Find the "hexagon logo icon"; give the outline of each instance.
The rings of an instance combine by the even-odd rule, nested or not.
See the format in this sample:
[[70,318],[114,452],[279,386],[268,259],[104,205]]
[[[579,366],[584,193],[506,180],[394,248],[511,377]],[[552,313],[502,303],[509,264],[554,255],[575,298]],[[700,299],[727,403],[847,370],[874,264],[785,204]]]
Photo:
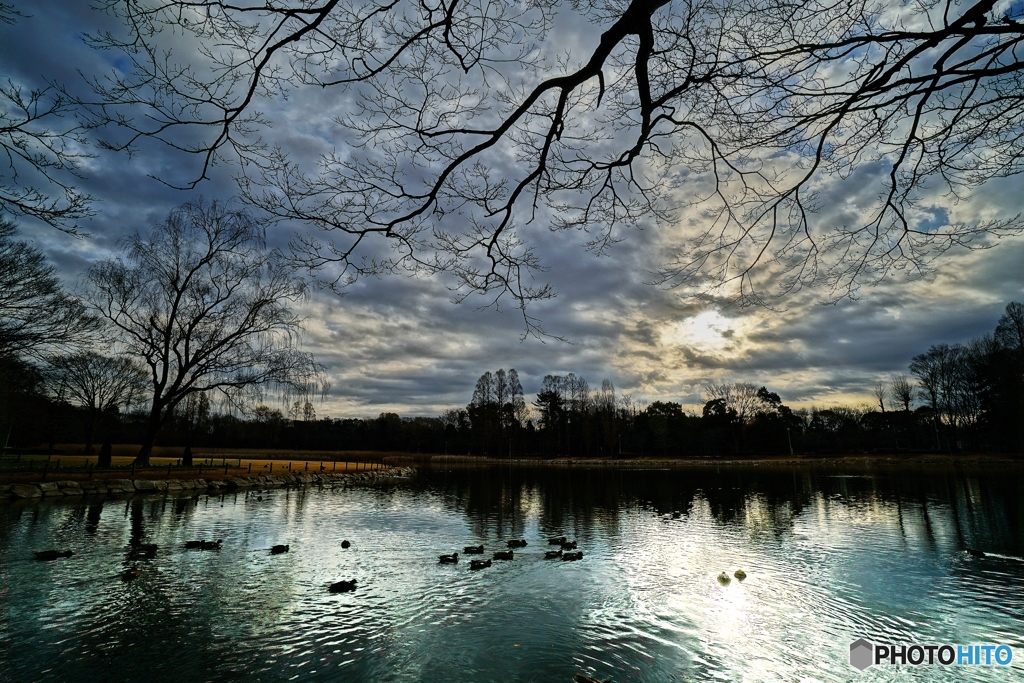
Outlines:
[[873,645],[864,638],[861,638],[851,643],[849,659],[850,665],[859,670],[862,671],[871,666],[873,657]]

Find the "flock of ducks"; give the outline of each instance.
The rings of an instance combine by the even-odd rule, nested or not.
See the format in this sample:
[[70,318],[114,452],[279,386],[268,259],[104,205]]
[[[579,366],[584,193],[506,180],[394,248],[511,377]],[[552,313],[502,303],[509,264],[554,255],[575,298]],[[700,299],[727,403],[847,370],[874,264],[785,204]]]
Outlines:
[[[559,549],[545,551],[545,559],[559,559],[563,561],[575,561],[583,558],[583,552],[577,550],[577,541],[569,541],[565,536],[553,537],[548,540],[549,545],[560,545]],[[527,541],[523,539],[514,539],[507,542],[507,550],[499,550],[494,552],[491,559],[470,559],[470,570],[478,570],[491,567],[493,560],[509,561],[514,559],[514,549],[527,546]],[[439,564],[457,564],[459,560],[459,552],[439,556]],[[483,544],[475,546],[466,546],[463,550],[464,555],[481,555],[485,553],[485,548]]]
[[[128,543],[128,560],[153,559],[159,549],[159,545],[154,543],[144,543],[133,537]],[[187,541],[184,545],[185,550],[216,551],[221,550],[223,539],[213,540],[198,539]],[[47,562],[59,559],[72,557],[74,553],[70,550],[62,550],[51,549],[33,552],[35,560]],[[341,581],[331,584],[327,589],[332,593],[350,592],[356,589],[356,579]],[[137,568],[131,568],[121,573],[120,578],[127,583],[141,576],[141,571]],[[290,552],[290,545],[286,544],[272,545],[268,552],[272,555],[278,555]],[[344,539],[341,544],[342,549],[347,549],[351,547],[350,541]]]

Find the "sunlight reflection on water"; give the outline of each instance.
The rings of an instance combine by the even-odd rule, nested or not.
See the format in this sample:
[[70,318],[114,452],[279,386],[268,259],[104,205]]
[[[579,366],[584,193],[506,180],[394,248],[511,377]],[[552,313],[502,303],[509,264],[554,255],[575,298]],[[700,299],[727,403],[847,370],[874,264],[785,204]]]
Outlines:
[[[1022,523],[1021,476],[877,473],[850,477],[824,471],[725,470],[574,472],[494,469],[433,472],[399,485],[342,490],[285,490],[218,497],[61,500],[0,506],[0,681],[569,681],[576,672],[625,681],[691,681],[1008,680],[1024,673]],[[1003,642],[1015,647],[1011,671],[960,667],[851,669],[847,663],[848,643],[859,637],[897,642]],[[491,553],[511,538],[528,539],[513,561],[472,573],[466,556],[455,566],[437,564],[437,556],[483,542]],[[583,562],[544,560],[548,536],[578,538]],[[132,536],[161,546],[154,559],[132,559],[127,545]],[[73,558],[47,563],[31,561],[31,550],[73,548]],[[218,552],[184,551],[185,540],[223,538]],[[330,582],[356,577],[356,592],[328,595]],[[721,585],[715,577],[741,568],[749,577]],[[276,543],[289,543],[292,552],[271,556],[267,550]],[[985,560],[966,555],[967,545],[991,551]],[[119,580],[126,568],[141,572],[133,582]]]

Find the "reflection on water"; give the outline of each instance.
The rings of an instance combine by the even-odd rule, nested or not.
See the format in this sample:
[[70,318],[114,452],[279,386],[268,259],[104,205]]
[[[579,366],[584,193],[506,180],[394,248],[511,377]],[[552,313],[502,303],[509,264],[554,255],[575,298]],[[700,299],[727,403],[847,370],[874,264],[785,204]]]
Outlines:
[[[0,681],[569,681],[576,672],[626,681],[1010,680],[1024,674],[1024,598],[1020,589],[1024,571],[1024,480],[1019,471],[971,474],[898,470],[852,475],[825,469],[732,468],[665,471],[477,469],[425,472],[416,480],[382,488],[255,492],[209,497],[61,500],[0,506]],[[847,663],[848,643],[859,637],[894,642],[1008,643],[1015,649],[1011,670],[961,667],[852,670]],[[496,551],[510,538],[528,539],[513,561],[471,573],[466,556],[455,566],[437,564],[437,556],[479,542]],[[547,537],[578,538],[583,562],[544,561]],[[32,550],[72,548],[74,557],[47,563],[32,561]],[[224,539],[221,551],[185,551],[186,540]],[[354,577],[357,591],[332,596],[328,584]],[[715,577],[740,568],[749,576],[722,586]],[[149,542],[160,546],[151,560],[132,548]],[[292,552],[270,556],[271,545],[289,543]],[[978,547],[991,555],[979,560],[963,551]]]

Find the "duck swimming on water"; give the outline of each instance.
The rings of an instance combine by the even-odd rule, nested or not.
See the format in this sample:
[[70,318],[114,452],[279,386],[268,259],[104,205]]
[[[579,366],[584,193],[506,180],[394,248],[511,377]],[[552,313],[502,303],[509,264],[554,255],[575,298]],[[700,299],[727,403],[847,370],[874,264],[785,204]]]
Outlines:
[[62,558],[68,558],[72,556],[73,552],[69,550],[64,551],[52,550],[45,550],[43,551],[38,551],[34,552],[34,558],[39,561],[50,561]]
[[553,550],[545,552],[545,559],[557,559],[561,557],[563,551],[559,549],[560,550]]
[[512,550],[507,551],[496,551],[493,556],[493,559],[498,560],[514,560],[514,555]]
[[516,540],[510,540],[506,543],[508,548],[519,548],[527,546],[527,541],[524,539],[520,539]]
[[478,570],[486,568],[491,567],[492,563],[491,560],[473,559],[470,564],[470,570]]
[[444,564],[454,564],[458,562],[459,557],[457,551],[456,553],[445,555],[444,554],[439,556],[439,563]]
[[340,581],[330,585],[329,590],[330,593],[335,593],[350,592],[356,590],[356,580],[353,579],[348,581]]
[[468,546],[464,547],[464,554],[484,554],[484,545],[479,545],[477,546]]
[[288,553],[290,549],[290,545],[282,545],[278,544],[280,545],[275,545],[271,547],[270,553],[274,555],[279,554]]

